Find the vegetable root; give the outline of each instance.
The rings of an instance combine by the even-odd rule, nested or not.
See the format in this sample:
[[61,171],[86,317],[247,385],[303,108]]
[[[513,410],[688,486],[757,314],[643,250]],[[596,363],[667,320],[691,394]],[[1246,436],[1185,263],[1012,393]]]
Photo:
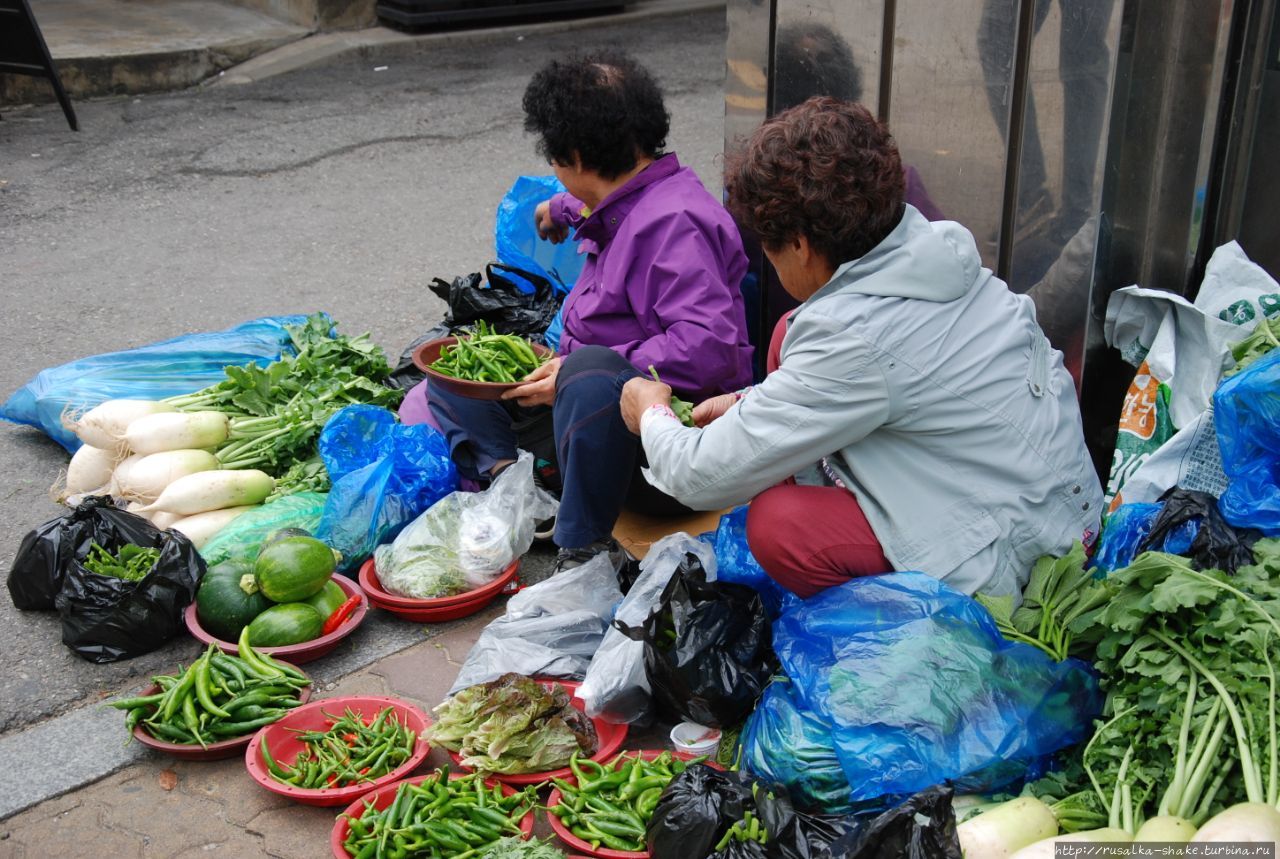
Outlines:
[[156,401],[129,399],[115,399],[106,401],[79,415],[69,408],[62,413],[62,426],[72,432],[86,444],[105,450],[122,451],[126,432],[131,423],[145,416],[176,411],[174,407],[166,403]]
[[155,414],[140,418],[130,423],[124,437],[129,449],[138,454],[151,454],[166,451],[192,449],[212,449],[226,442],[230,432],[228,416],[219,412],[203,411],[204,412]]
[[1008,859],[1023,848],[1058,834],[1057,819],[1050,808],[1037,798],[1027,796],[1016,798],[959,825],[957,831],[962,852],[967,857],[987,859]]
[[116,479],[115,494],[124,499],[148,504],[154,502],[169,484],[186,475],[218,469],[218,462],[214,454],[201,450],[173,450],[146,455],[134,461],[126,473]]
[[199,472],[180,478],[165,488],[156,501],[142,509],[149,512],[158,510],[190,516],[201,513],[233,507],[260,504],[270,495],[274,488],[274,480],[263,472],[255,470],[233,471],[219,470]]

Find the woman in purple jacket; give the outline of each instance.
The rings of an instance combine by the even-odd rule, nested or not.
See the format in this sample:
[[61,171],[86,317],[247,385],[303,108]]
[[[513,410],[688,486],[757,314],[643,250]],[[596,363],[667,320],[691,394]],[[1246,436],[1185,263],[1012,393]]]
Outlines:
[[644,460],[639,440],[622,422],[619,406],[621,388],[628,380],[653,368],[681,397],[697,402],[751,383],[751,356],[740,284],[748,266],[739,233],[730,215],[674,153],[663,153],[670,122],[659,87],[645,69],[622,54],[600,54],[549,63],[534,76],[524,93],[525,129],[539,136],[538,146],[567,190],[537,208],[538,229],[544,237],[560,242],[573,227],[587,261],[563,309],[564,327],[558,356],[533,373],[501,403],[472,400],[431,389],[431,412],[444,430],[460,470],[472,479],[487,481],[516,459],[517,427],[527,432],[530,423],[551,422],[563,493],[553,541],[561,548],[557,570],[577,566],[602,551],[622,556],[610,534],[625,501],[645,513],[676,513],[687,509],[651,487],[639,473]]

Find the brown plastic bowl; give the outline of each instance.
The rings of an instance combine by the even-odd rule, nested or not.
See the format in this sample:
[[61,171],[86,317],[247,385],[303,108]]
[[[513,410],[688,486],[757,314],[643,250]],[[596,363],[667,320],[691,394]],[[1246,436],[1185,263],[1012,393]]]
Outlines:
[[[133,728],[133,735],[141,744],[179,759],[204,761],[224,759],[243,755],[246,748],[258,732],[258,728],[246,734],[209,744],[205,747],[170,742],[155,737],[146,731],[142,723]],[[298,698],[301,705],[307,703],[311,697],[314,684],[298,688]],[[159,686],[152,685],[138,694],[144,696],[156,694],[161,691]],[[281,660],[276,660],[294,667],[298,667]]]
[[[446,337],[426,342],[414,350],[412,358],[414,365],[426,374],[432,386],[436,386],[460,396],[482,400],[500,400],[504,392],[518,387],[521,383],[496,383],[461,380],[440,373],[429,366],[439,358],[443,347],[453,345],[458,341],[458,337]],[[529,343],[534,352],[540,356],[549,356],[553,354],[551,350],[541,344]]]
[[[355,581],[339,574],[334,574],[332,580],[340,586],[347,599],[358,595],[361,601],[347,620],[331,633],[298,644],[254,648],[259,652],[297,664],[309,662],[329,653],[344,639],[354,632],[364,619],[369,609],[369,598]],[[235,655],[239,652],[237,644],[218,639],[200,625],[194,600],[185,611],[184,618],[187,628],[192,635],[206,645],[212,643],[228,654]]]

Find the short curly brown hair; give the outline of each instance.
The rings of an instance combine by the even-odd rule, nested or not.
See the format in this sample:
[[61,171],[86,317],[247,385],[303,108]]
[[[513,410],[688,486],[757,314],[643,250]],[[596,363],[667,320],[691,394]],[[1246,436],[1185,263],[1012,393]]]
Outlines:
[[862,105],[829,97],[814,97],[767,120],[750,138],[744,152],[729,159],[726,174],[728,206],[741,226],[755,233],[770,251],[801,235],[833,266],[861,257],[881,242],[901,220],[906,182],[897,146],[887,129]]

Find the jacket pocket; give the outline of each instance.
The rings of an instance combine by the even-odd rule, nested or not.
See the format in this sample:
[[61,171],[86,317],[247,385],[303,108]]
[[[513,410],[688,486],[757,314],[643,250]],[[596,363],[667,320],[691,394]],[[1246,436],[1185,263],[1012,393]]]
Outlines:
[[[898,547],[893,559],[900,569],[920,571],[936,578],[943,578],[997,540],[1000,535],[1000,526],[982,505],[980,497],[970,497],[945,508],[936,517],[922,511],[934,525],[928,529],[928,536],[918,541],[906,541]],[[913,528],[918,534],[923,529]]]

